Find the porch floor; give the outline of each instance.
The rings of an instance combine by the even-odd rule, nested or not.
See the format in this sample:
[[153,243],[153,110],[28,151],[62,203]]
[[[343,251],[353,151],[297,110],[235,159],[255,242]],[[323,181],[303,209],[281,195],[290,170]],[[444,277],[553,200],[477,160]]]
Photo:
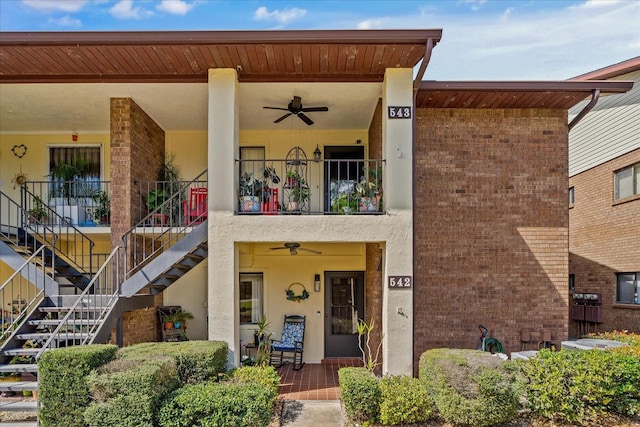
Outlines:
[[321,364],[311,364],[305,363],[301,369],[296,372],[291,364],[286,364],[277,369],[281,378],[279,398],[289,400],[339,400],[340,398],[338,375],[338,370],[343,367],[362,366],[362,360],[355,358],[348,358],[346,359],[325,359]]

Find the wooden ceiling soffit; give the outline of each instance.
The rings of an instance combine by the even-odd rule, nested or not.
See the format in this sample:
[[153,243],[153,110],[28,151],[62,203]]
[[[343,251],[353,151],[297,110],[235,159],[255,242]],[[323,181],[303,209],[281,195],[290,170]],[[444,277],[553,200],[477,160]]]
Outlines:
[[0,33],[0,82],[206,82],[208,68],[232,68],[237,70],[240,82],[280,82],[295,81],[318,82],[381,82],[386,68],[412,68],[424,57],[427,40],[440,41],[441,30],[372,30],[366,31],[176,32],[154,32],[132,33],[113,32],[83,33]]
[[532,108],[555,109],[568,109],[591,96],[592,90],[599,89],[603,95],[608,94],[625,93],[633,87],[633,82],[627,81],[527,81],[481,82],[444,82],[422,81],[416,97],[416,108],[473,108],[478,109],[501,108]]

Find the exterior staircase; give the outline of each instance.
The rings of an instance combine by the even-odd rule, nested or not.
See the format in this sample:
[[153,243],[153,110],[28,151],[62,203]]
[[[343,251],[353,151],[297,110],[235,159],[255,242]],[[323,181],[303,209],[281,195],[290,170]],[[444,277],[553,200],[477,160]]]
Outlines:
[[[10,323],[4,314],[0,326],[0,377],[13,374],[13,380],[0,381],[0,391],[4,396],[27,391],[37,393],[37,360],[49,349],[106,342],[122,312],[153,306],[153,297],[208,257],[206,211],[202,216],[192,217],[180,227],[169,227],[159,234],[154,227],[146,227],[152,213],[123,236],[123,246],[114,249],[95,274],[83,269],[81,261],[58,249],[59,228],[46,224],[31,224],[26,221],[27,215],[23,208],[0,191],[0,255],[15,273],[0,287],[0,309],[10,304],[12,308]],[[37,399],[15,401],[10,399],[0,400],[0,413],[5,411],[38,412]],[[56,224],[63,224],[65,240],[78,239],[72,246],[92,249],[94,243],[78,230],[58,219]],[[23,218],[21,227],[3,224],[3,216],[8,212],[7,217]],[[38,422],[2,423],[1,426],[36,426]],[[88,256],[90,267],[94,258],[90,252]],[[124,270],[124,282],[117,274]],[[21,294],[15,294],[13,289],[21,289]],[[87,254],[81,254],[81,259],[86,259]],[[126,264],[120,269],[121,260]]]

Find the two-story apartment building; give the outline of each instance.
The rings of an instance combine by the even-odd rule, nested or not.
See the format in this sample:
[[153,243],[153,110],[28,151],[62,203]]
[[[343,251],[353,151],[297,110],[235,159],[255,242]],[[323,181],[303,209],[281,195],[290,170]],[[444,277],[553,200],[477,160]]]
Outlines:
[[[570,133],[569,144],[570,225],[569,244],[570,251],[569,262],[571,305],[571,323],[570,334],[575,336],[598,330],[627,330],[640,333],[640,212],[640,86],[640,56],[626,61],[576,77],[571,80],[594,80],[635,81],[635,87],[628,92],[602,99]],[[585,106],[585,101],[570,109],[570,117],[577,114]],[[597,300],[584,299],[584,295],[599,295]],[[591,317],[585,315],[585,306],[594,313]]]
[[[383,336],[381,357],[385,373],[410,373],[417,369],[417,358],[426,349],[438,347],[476,347],[479,323],[487,325],[508,351],[519,349],[522,329],[550,330],[555,341],[568,337],[568,110],[598,90],[602,95],[627,92],[633,84],[625,81],[578,81],[444,82],[422,81],[441,30],[378,30],[372,31],[158,32],[128,33],[1,33],[0,40],[0,177],[4,196],[31,211],[36,195],[53,207],[48,216],[52,233],[71,221],[72,235],[83,234],[105,253],[124,244],[121,299],[145,292],[152,295],[144,305],[123,310],[117,336],[125,344],[158,338],[156,306],[179,305],[194,313],[186,333],[193,339],[218,339],[228,342],[235,365],[263,314],[278,338],[284,314],[306,315],[304,360],[315,364],[326,358],[360,356],[355,325],[358,318],[375,322],[375,345]],[[48,195],[56,181],[48,177],[60,165],[81,158],[92,165],[76,175],[85,183],[108,181],[111,216],[108,227],[90,218],[98,203],[87,202],[73,219],[70,199]],[[157,187],[158,174],[167,155],[179,166],[185,186],[172,196]],[[153,223],[148,216],[161,195],[172,218],[166,223]],[[18,223],[28,215],[0,214],[0,224]],[[136,266],[159,244],[163,254],[140,267]],[[76,252],[87,244],[71,244],[67,234],[59,236],[67,250]],[[7,278],[14,269],[4,262],[0,273]],[[26,175],[25,186],[11,184],[21,175]],[[40,191],[34,181],[45,181]]]

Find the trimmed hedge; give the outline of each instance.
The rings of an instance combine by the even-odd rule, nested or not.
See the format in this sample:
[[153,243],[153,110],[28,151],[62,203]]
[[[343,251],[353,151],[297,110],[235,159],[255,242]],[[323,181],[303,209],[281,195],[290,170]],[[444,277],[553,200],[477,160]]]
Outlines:
[[547,418],[575,423],[581,423],[596,420],[603,413],[610,412],[630,416],[640,415],[640,358],[635,355],[619,351],[600,351],[602,350],[552,352],[547,350],[541,350],[536,357],[518,364],[520,369],[530,406],[533,411]]
[[271,419],[279,385],[279,379],[278,375],[273,367],[245,367],[236,370],[229,380],[216,383],[211,381],[195,384],[189,384],[182,388],[175,391],[166,399],[161,408],[158,417],[159,425],[163,427],[190,427],[194,426],[209,427],[256,427],[267,426]]
[[422,354],[419,367],[419,377],[433,398],[439,413],[446,421],[457,425],[488,426],[506,422],[514,418],[519,408],[519,401],[510,364],[489,353],[476,350],[452,349],[433,349]]
[[379,383],[381,395],[380,412],[380,423],[387,425],[394,425],[426,422],[431,416],[433,412],[433,401],[422,384],[418,379],[407,376],[384,376]]
[[340,388],[341,398],[344,404],[346,414],[352,420],[358,422],[369,421],[373,422],[377,420],[379,415],[381,395],[378,385],[379,379],[375,375],[365,368],[361,367],[350,367],[339,369],[338,373]]
[[120,349],[118,353],[118,358],[143,358],[152,355],[160,355],[169,356],[175,359],[179,376],[182,383],[195,383],[211,379],[216,379],[218,375],[226,372],[227,365],[228,345],[223,341],[201,341],[168,342],[152,343],[143,343]]
[[88,346],[76,346],[58,349],[45,352],[38,362],[39,380],[39,400],[41,404],[39,412],[40,425],[44,427],[52,426],[79,427],[85,426],[83,415],[90,401],[86,377],[94,369],[99,367],[112,360],[115,356],[117,349],[116,345],[90,345]]
[[180,383],[175,360],[168,356],[154,356],[150,358],[139,359],[135,358],[114,360],[88,375],[87,382],[94,402],[90,406],[85,413],[85,420],[88,425],[93,427],[108,426],[136,426],[153,427],[155,423],[155,417],[161,402],[169,393],[179,387]]

